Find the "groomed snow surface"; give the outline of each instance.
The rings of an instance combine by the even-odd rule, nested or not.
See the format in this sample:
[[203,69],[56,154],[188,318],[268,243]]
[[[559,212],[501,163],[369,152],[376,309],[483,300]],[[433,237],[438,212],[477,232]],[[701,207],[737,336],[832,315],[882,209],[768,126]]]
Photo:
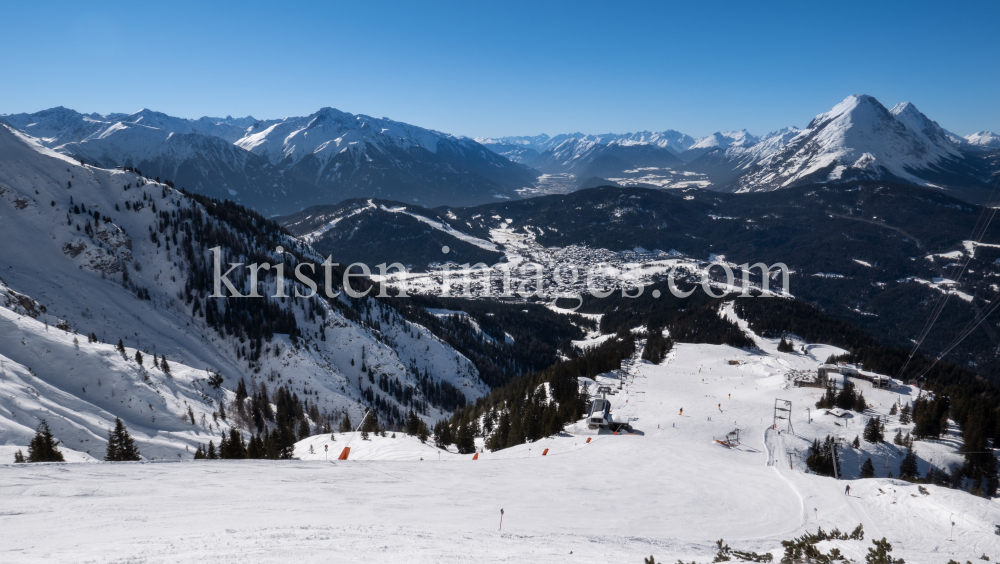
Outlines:
[[[888,537],[896,555],[911,563],[961,561],[1000,555],[1000,538],[993,533],[1000,516],[996,502],[929,485],[924,496],[915,484],[884,478],[889,469],[898,474],[899,455],[891,444],[863,444],[860,459],[874,457],[878,479],[840,481],[804,473],[803,455],[812,438],[834,434],[850,440],[861,433],[866,416],[887,413],[891,402],[913,400],[916,389],[900,386],[889,392],[858,383],[871,407],[866,414],[840,419],[813,408],[821,389],[787,387],[789,372],[813,369],[837,348],[796,344],[797,354],[776,353],[774,342],[757,337],[766,351],[753,353],[724,346],[678,344],[661,366],[638,363],[622,390],[611,397],[614,415],[630,418],[636,435],[597,434],[577,424],[558,436],[494,453],[484,451],[478,459],[440,450],[401,434],[364,441],[349,434],[315,436],[298,443],[295,461],[224,461],[13,465],[0,466],[0,562],[368,562],[639,562],[651,554],[662,562],[713,560],[715,540],[722,538],[735,549],[782,554],[780,542],[818,528],[848,530],[864,524],[865,541],[824,541],[823,551],[837,546],[847,557],[862,562],[873,538]],[[915,443],[923,474],[930,464],[961,464],[956,435]],[[775,398],[791,400],[794,435],[770,429]],[[858,452],[849,448],[843,454],[842,471],[848,478],[858,476]],[[731,450],[712,441],[739,427],[742,445]],[[347,461],[334,460],[349,442],[352,453]],[[891,417],[886,434],[892,436],[899,422]]]

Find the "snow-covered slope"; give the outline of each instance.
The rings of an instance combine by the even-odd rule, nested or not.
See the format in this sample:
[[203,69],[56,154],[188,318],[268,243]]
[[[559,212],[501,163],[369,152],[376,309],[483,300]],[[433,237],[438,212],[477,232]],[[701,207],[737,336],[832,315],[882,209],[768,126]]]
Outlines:
[[731,147],[745,148],[755,145],[760,139],[750,134],[745,129],[737,131],[717,132],[698,140],[680,155],[683,160],[687,161],[691,161],[708,152],[721,149],[725,150]]
[[[222,375],[224,388],[234,390],[239,379],[290,388],[328,415],[349,412],[354,420],[372,402],[405,413],[408,401],[380,391],[375,375],[413,390],[412,400],[429,422],[443,415],[418,389],[421,376],[454,386],[470,401],[487,391],[470,362],[430,333],[371,300],[348,300],[341,295],[339,305],[317,300],[278,301],[278,312],[294,318],[299,338],[278,332],[258,349],[242,333],[222,332],[204,316],[211,300],[196,284],[212,256],[206,248],[219,243],[234,262],[250,263],[262,255],[274,263],[288,258],[263,245],[258,237],[227,223],[184,194],[131,172],[84,166],[5,126],[0,126],[0,267],[0,354],[17,380],[0,413],[0,444],[26,445],[26,431],[44,417],[67,446],[103,455],[103,432],[116,415],[135,427],[140,448],[147,457],[175,457],[226,426],[210,416],[227,395],[204,386],[210,371]],[[153,355],[169,359],[175,377],[169,380],[152,367]],[[177,410],[191,405],[197,422],[179,429]],[[275,231],[273,241],[308,254],[314,251]],[[111,351],[120,338],[131,361]],[[133,359],[137,349],[147,357],[144,368]],[[218,312],[228,314],[228,301],[217,299]]]
[[965,140],[971,145],[986,148],[1000,148],[1000,136],[990,131],[981,131],[965,137]]
[[963,158],[959,148],[942,128],[917,110],[913,104],[902,103],[889,110],[870,95],[852,95],[829,111],[814,118],[809,126],[739,179],[737,191],[770,190],[809,182],[842,181],[857,179],[887,179],[922,185],[930,184],[928,178]]
[[[893,391],[875,390],[859,382],[870,407],[865,413],[842,418],[811,409],[822,390],[790,386],[795,373],[814,368],[837,349],[795,341],[797,353],[779,353],[773,340],[761,339],[763,350],[751,352],[724,346],[678,344],[661,366],[637,362],[618,392],[618,379],[603,374],[599,383],[612,384],[612,412],[628,419],[638,434],[611,435],[573,427],[553,437],[476,457],[440,450],[403,434],[364,440],[345,433],[315,435],[296,444],[296,461],[206,461],[166,464],[0,465],[0,500],[8,521],[0,546],[0,558],[24,562],[219,561],[302,562],[378,560],[416,562],[519,561],[542,562],[639,562],[653,554],[656,562],[711,562],[720,538],[735,550],[769,553],[777,563],[785,553],[780,543],[821,529],[849,532],[861,524],[865,539],[823,541],[816,546],[825,554],[836,548],[850,561],[863,562],[873,539],[886,538],[892,545],[892,556],[914,564],[975,561],[984,554],[993,560],[1000,549],[994,529],[1000,518],[997,503],[956,490],[886,478],[888,470],[898,471],[899,456],[893,445],[862,442],[860,448],[843,447],[841,467],[849,481],[805,473],[801,458],[812,439],[829,435],[853,440],[869,417],[886,415],[891,404],[913,400],[916,389],[898,384]],[[921,473],[931,464],[949,466],[962,459],[954,435],[939,440],[915,442]],[[857,480],[858,456],[873,458],[878,478]],[[790,421],[772,428],[777,398],[791,401]],[[740,445],[729,449],[713,441],[740,428]],[[348,444],[352,449],[347,461],[335,460]],[[888,431],[900,425],[895,416],[889,416]]]

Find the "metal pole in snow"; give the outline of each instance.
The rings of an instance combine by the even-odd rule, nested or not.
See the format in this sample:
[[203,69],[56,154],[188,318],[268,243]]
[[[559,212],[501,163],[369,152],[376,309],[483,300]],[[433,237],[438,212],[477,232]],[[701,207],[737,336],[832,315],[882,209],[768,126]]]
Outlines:
[[500,513],[500,526],[498,530],[502,530],[502,520],[504,513],[504,512],[503,508],[501,508]]

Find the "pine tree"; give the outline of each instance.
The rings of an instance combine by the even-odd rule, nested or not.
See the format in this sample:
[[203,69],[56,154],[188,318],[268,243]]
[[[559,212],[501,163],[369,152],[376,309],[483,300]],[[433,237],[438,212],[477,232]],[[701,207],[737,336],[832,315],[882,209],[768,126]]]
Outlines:
[[901,429],[897,429],[897,431],[893,439],[893,443],[901,446],[905,444]]
[[837,396],[836,403],[836,407],[846,410],[853,409],[857,398],[855,387],[852,383],[845,381],[844,386]]
[[141,458],[138,448],[121,419],[116,417],[115,428],[108,431],[108,443],[104,460],[107,461],[139,461]]
[[161,358],[161,369],[165,374],[170,375],[170,367],[165,356]]
[[891,556],[892,548],[891,544],[884,537],[880,540],[873,540],[874,548],[869,548],[865,560],[866,564],[903,564],[904,559],[895,559]]
[[140,351],[137,350],[135,356],[135,360],[141,367],[143,364],[143,357]]
[[835,390],[833,386],[828,386],[824,395],[816,404],[816,407],[822,409],[827,409],[835,407],[837,395]]
[[853,448],[858,449],[860,448],[860,440],[858,436],[857,435],[852,443]]
[[14,462],[17,463],[25,463],[26,461],[23,453],[20,449],[15,453],[14,458]]
[[207,451],[206,457],[211,460],[215,460],[219,458],[213,441],[210,440]]
[[467,422],[459,427],[457,442],[458,450],[460,454],[472,454],[476,450],[473,433],[471,427]]
[[236,398],[237,403],[242,403],[248,396],[248,395],[244,379],[241,377],[238,384],[237,388],[235,392]]
[[154,353],[154,367],[158,369],[160,368],[160,365],[158,357],[156,353]]
[[906,425],[910,423],[912,419],[911,414],[911,409],[909,403],[903,405],[899,415],[899,420],[901,424]]
[[410,435],[414,436],[418,434],[420,420],[412,409],[410,409],[406,417],[405,426],[405,432]]
[[907,448],[907,452],[900,464],[899,475],[900,478],[909,480],[916,479],[919,475],[917,458],[911,448]]
[[29,444],[28,462],[64,462],[65,460],[62,454],[57,448],[60,443],[54,438],[46,421],[42,420],[36,430],[36,435]]
[[859,392],[857,397],[854,403],[853,410],[859,413],[863,413],[867,407],[866,402],[864,398],[863,393]]
[[884,439],[883,427],[880,421],[877,417],[871,417],[866,424],[863,433],[864,441],[875,444],[882,442]]
[[122,355],[126,355],[125,347],[124,347],[122,339],[119,339],[119,341],[116,348]]
[[200,442],[195,452],[194,457],[195,460],[201,460],[206,458],[206,456],[203,448]]
[[777,349],[780,352],[786,353],[790,353],[794,351],[793,345],[787,341],[783,334]]
[[418,426],[417,435],[421,443],[426,443],[430,435],[430,431],[425,422],[420,419]]
[[871,459],[869,456],[863,464],[861,468],[860,478],[871,478],[875,477],[875,470]]
[[339,428],[339,432],[343,433],[347,433],[353,431],[353,426],[349,416],[349,414],[345,413],[344,417],[341,421]]
[[299,440],[305,439],[311,436],[311,432],[309,424],[306,419],[302,419],[299,428]]
[[889,413],[889,415],[897,415],[898,413],[897,404],[893,403]]

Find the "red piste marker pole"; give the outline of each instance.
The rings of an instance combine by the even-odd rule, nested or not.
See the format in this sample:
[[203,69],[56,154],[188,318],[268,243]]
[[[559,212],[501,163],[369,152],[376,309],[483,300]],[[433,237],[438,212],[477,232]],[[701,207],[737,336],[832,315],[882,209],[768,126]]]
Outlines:
[[501,507],[500,513],[501,517],[500,518],[500,526],[499,530],[502,530],[502,520],[504,513],[504,511]]

